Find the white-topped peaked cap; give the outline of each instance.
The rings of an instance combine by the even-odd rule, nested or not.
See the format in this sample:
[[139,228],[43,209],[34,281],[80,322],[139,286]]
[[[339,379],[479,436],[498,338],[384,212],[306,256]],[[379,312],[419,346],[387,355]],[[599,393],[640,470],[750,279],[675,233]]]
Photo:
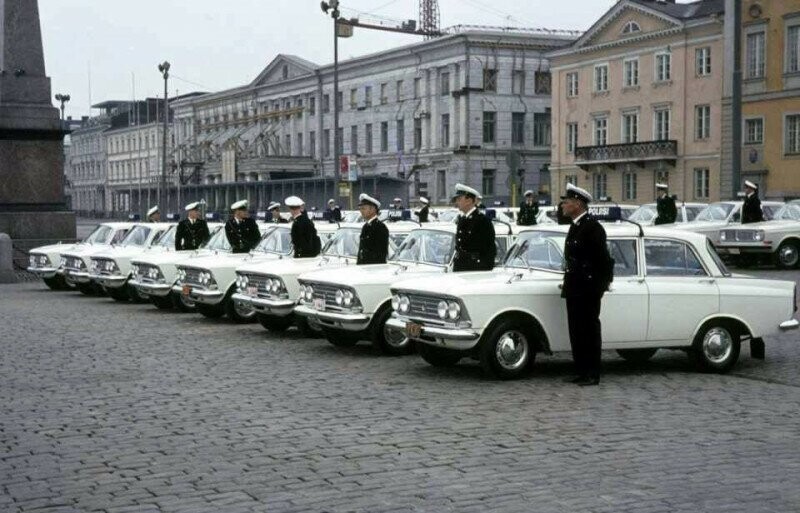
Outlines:
[[669,188],[667,184],[660,183],[656,183],[655,186],[658,189],[667,189]]
[[300,198],[296,196],[290,196],[285,199],[284,204],[288,207],[296,208],[301,207],[305,205],[304,201]]
[[365,193],[359,194],[359,206],[362,205],[369,204],[375,206],[379,210],[381,206],[381,202],[376,199]]
[[268,206],[267,210],[270,211],[277,208],[278,210],[280,207],[280,203],[275,201],[272,201]]
[[534,195],[532,194],[534,194],[533,190],[527,190],[524,192],[524,196]]
[[328,204],[335,204],[335,200],[332,198],[328,200]]
[[185,207],[185,211],[189,211],[197,209],[199,209],[201,204],[200,204],[199,200],[198,202],[194,202],[186,205]]
[[155,206],[151,207],[147,212],[146,217],[149,217],[154,214],[160,211],[158,205]]
[[247,209],[250,203],[246,200],[239,200],[231,205],[231,210]]
[[589,203],[593,201],[593,197],[589,192],[582,188],[576,186],[570,183],[568,183],[566,187],[566,197],[571,197],[583,200],[584,202]]
[[402,199],[398,197],[395,197],[393,200],[393,202],[402,202]]
[[463,195],[471,196],[477,199],[483,199],[479,192],[475,189],[466,185],[459,183],[455,184],[455,193],[453,197],[457,197]]
[[429,203],[429,202],[428,198],[422,196],[419,198],[419,202],[424,203],[422,204],[428,205]]
[[758,189],[758,185],[748,180],[747,180],[743,183],[745,183],[745,186],[756,190]]

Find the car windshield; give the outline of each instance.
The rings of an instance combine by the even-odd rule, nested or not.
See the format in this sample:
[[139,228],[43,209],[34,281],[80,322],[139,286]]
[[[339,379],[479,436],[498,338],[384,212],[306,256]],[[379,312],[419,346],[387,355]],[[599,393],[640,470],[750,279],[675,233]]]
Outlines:
[[218,251],[229,252],[231,248],[224,230],[219,228],[215,232],[203,247],[203,249],[214,251]]
[[694,220],[699,222],[702,221],[723,221],[727,220],[729,215],[734,208],[735,204],[720,202],[710,204],[697,214]]
[[764,220],[770,220],[774,219],[777,211],[785,205],[768,205],[762,204],[762,211]]
[[454,234],[448,232],[433,230],[416,230],[411,232],[392,257],[391,261],[400,261],[415,262],[439,265],[447,265],[452,259],[454,251]]
[[506,267],[534,268],[558,271],[563,271],[563,256],[566,234],[547,232],[528,232],[521,235],[508,251],[505,262]]
[[144,246],[146,243],[152,228],[142,225],[138,225],[133,228],[122,241],[119,245],[126,247]]
[[342,221],[346,223],[356,223],[363,222],[363,219],[358,211],[351,211],[344,213],[342,217],[343,217]]
[[437,220],[440,222],[454,222],[459,214],[459,210],[444,210],[439,212],[438,211]]
[[266,233],[261,240],[255,249],[255,251],[260,252],[286,255],[290,254],[292,250],[291,239],[291,234],[289,228],[276,228]]
[[358,253],[360,238],[360,229],[350,228],[344,228],[336,231],[323,248],[322,253],[327,256],[342,257],[356,257]]
[[705,207],[701,206],[685,206],[686,216],[686,221],[694,221],[700,213]]
[[107,243],[113,234],[113,230],[110,226],[98,225],[84,240],[83,242],[93,244],[102,244]]
[[800,203],[788,203],[780,208],[774,215],[773,219],[778,220],[783,220],[800,221]]
[[174,247],[177,226],[171,226],[164,232],[163,232],[154,245],[163,247],[167,248]]
[[657,210],[655,204],[646,204],[641,206],[629,216],[628,220],[640,223],[646,223],[650,222],[654,220],[657,214]]

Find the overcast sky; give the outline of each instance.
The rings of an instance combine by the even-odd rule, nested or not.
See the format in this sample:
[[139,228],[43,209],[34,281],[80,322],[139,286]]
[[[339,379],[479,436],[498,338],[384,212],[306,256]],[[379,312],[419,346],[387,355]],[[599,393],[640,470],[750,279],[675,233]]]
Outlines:
[[[52,81],[53,93],[71,94],[66,113],[76,118],[89,113],[91,75],[91,103],[114,99],[123,100],[135,97],[163,95],[163,81],[156,65],[166,59],[171,62],[170,95],[199,90],[216,91],[249,83],[279,53],[294,54],[320,64],[332,62],[332,21],[322,13],[317,0],[138,0],[134,2],[119,0],[39,0],[46,70]],[[465,24],[539,27],[585,30],[613,4],[616,0],[439,0],[442,27]],[[358,16],[364,21],[417,19],[418,0],[342,0],[342,14],[347,17]],[[340,59],[362,55],[417,41],[418,37],[357,29],[353,38],[340,40]]]

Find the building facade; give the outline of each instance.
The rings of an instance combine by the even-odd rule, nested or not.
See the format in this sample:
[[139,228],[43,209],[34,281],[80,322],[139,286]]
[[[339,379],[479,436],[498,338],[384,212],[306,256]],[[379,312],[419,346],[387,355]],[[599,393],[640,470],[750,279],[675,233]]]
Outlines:
[[553,75],[553,156],[550,187],[555,191],[562,191],[567,181],[583,187],[598,197],[610,197],[617,202],[639,204],[654,201],[656,182],[669,183],[671,193],[686,201],[712,201],[720,199],[722,86],[724,73],[724,0],[703,0],[679,5],[673,0],[620,0],[570,47],[549,53]]
[[110,126],[110,118],[105,115],[91,118],[84,117],[80,126],[73,129],[69,136],[70,143],[66,149],[65,166],[65,192],[69,206],[80,215],[91,216],[102,214],[106,209],[107,157],[104,133]]

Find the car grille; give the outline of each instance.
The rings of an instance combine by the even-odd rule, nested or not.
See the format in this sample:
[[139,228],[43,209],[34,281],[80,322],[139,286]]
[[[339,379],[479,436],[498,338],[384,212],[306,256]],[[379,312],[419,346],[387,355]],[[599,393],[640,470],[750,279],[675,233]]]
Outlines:
[[439,302],[445,298],[413,294],[409,294],[410,306],[407,316],[413,318],[428,319],[440,322],[442,321],[437,312]]
[[190,285],[197,288],[206,288],[200,282],[199,276],[202,271],[199,269],[186,267],[182,269],[186,272],[186,276],[182,283]]
[[267,290],[267,277],[263,275],[251,273],[239,273],[242,275],[247,277],[248,281],[247,286],[250,287],[257,287],[257,293],[258,297],[270,297],[271,295]]
[[81,271],[82,261],[83,260],[79,257],[65,256],[64,259],[65,264],[64,265],[65,268],[75,271]]
[[107,270],[106,266],[109,262],[113,264],[114,262],[113,260],[105,258],[92,258],[92,262],[93,261],[97,263],[97,267],[96,269],[99,275],[108,276],[115,274]]
[[724,230],[720,233],[724,234],[724,242],[758,242],[754,240],[754,230]]
[[326,308],[330,307],[338,309],[340,308],[335,301],[335,297],[336,291],[340,289],[340,287],[328,284],[318,283],[312,283],[311,285],[314,290],[313,298],[317,299],[322,297],[325,301]]
[[138,268],[138,271],[135,277],[139,283],[158,283],[159,280],[151,278],[150,274],[152,270],[158,271],[160,269],[156,266],[147,264],[137,264]]

